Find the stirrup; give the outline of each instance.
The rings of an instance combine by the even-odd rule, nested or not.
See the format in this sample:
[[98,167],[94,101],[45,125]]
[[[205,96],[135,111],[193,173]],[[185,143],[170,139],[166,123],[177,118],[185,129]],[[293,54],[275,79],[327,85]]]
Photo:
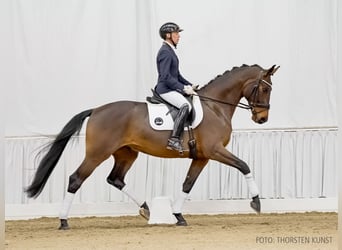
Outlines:
[[171,150],[176,150],[180,152],[181,153],[183,153],[184,150],[182,146],[182,141],[177,138],[172,138],[168,139],[168,141],[167,148]]

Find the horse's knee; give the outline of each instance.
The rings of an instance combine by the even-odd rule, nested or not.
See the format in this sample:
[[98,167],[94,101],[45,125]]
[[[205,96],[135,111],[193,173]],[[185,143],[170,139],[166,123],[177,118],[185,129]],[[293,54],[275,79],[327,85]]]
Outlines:
[[72,193],[76,193],[76,192],[80,187],[82,184],[84,180],[81,178],[80,177],[78,173],[76,172],[72,174],[69,178],[68,192]]
[[120,190],[122,190],[126,184],[123,182],[125,181],[123,181],[118,178],[116,178],[113,180],[109,177],[107,177],[107,182]]

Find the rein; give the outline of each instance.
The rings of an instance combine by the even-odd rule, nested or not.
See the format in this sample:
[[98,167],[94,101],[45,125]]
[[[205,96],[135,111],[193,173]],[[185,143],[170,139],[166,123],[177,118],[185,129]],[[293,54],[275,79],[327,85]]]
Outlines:
[[250,110],[254,108],[250,105],[243,103],[239,102],[238,104],[228,103],[230,102],[225,102],[220,100],[205,96],[196,94],[193,95],[200,97],[199,98],[204,100],[208,100],[219,103],[233,106],[238,107],[244,109]]
[[[261,71],[257,80],[257,84],[255,84],[253,89],[249,97],[245,99],[251,104],[247,104],[240,102],[236,104],[235,104],[228,102],[223,101],[213,98],[201,95],[195,94],[197,96],[201,99],[204,100],[208,100],[219,103],[229,105],[248,110],[250,110],[255,113],[259,113],[254,110],[257,107],[268,109],[270,108],[270,105],[268,104],[263,104],[255,102],[255,100],[257,97],[259,85],[262,83],[264,83],[272,89],[272,84],[261,78],[263,71]],[[249,101],[249,99],[253,94],[254,96],[253,101]]]

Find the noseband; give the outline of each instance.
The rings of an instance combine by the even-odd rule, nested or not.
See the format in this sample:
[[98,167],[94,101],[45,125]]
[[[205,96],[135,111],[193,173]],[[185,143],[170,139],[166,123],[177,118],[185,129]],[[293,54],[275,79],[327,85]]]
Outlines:
[[[256,114],[262,112],[262,111],[257,112],[256,113],[255,108],[260,108],[268,110],[270,109],[270,105],[269,103],[265,104],[264,103],[260,103],[256,101],[259,94],[260,85],[262,84],[266,84],[272,91],[272,84],[261,78],[263,73],[263,71],[261,71],[258,78],[256,83],[253,88],[251,93],[247,99],[251,108],[251,112],[254,114]],[[253,98],[251,99],[253,100],[249,101],[251,97]]]

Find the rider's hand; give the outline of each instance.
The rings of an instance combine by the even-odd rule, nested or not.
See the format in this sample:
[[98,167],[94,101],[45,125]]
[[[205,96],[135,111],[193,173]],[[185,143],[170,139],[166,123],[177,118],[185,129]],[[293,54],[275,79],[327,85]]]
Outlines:
[[185,85],[183,91],[188,95],[194,95],[195,93],[195,92],[192,87],[193,86],[188,85]]
[[192,84],[192,89],[195,91],[199,90],[200,86],[199,84]]

